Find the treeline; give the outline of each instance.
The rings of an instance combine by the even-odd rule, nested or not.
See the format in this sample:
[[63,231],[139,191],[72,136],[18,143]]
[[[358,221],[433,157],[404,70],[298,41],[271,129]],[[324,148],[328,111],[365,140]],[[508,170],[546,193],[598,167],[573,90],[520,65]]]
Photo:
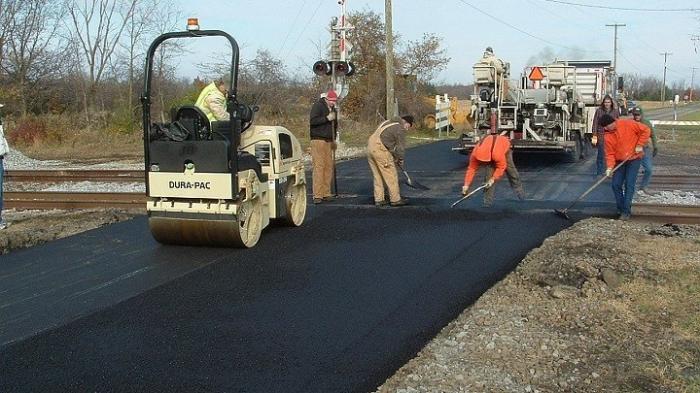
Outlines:
[[[650,76],[644,76],[637,74],[622,74],[624,85],[624,90],[628,98],[646,101],[660,101],[662,98],[662,92],[663,80],[659,78]],[[678,95],[682,101],[688,94],[690,84],[683,80],[677,80],[669,83],[667,80],[664,97],[667,100],[673,99],[674,95]]]
[[[105,132],[141,134],[140,96],[143,79],[143,66],[148,45],[160,33],[183,30],[185,18],[173,0],[0,0],[0,102],[5,103],[4,113],[11,118],[9,133],[22,128],[23,123],[45,122],[41,117],[60,116],[65,121],[56,122],[67,129],[88,128]],[[306,121],[309,105],[328,85],[328,77],[314,77],[310,67],[316,59],[308,59],[308,75],[291,75],[284,62],[265,50],[258,50],[254,58],[241,59],[239,89],[241,101],[261,106],[260,115],[274,121]],[[355,76],[349,77],[350,93],[343,103],[344,114],[355,121],[372,123],[385,112],[385,53],[383,16],[371,11],[360,11],[349,14],[349,20],[356,28],[348,36],[354,47],[353,61],[357,68]],[[423,112],[432,110],[423,98],[434,93],[428,82],[449,63],[439,37],[429,33],[416,41],[403,41],[396,33],[395,44],[396,95],[402,111]],[[157,54],[154,64],[154,113],[166,119],[170,106],[192,102],[211,75],[223,72],[220,61],[198,64],[206,78],[191,80],[177,78],[178,48],[170,46]],[[236,30],[230,32],[235,38]]]

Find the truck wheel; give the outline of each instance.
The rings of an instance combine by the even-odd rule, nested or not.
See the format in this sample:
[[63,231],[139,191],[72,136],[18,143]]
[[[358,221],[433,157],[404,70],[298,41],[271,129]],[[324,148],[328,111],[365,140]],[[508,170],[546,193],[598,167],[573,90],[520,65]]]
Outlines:
[[262,203],[261,198],[257,197],[250,200],[244,201],[239,208],[239,211],[236,220],[237,227],[233,234],[235,246],[245,248],[249,248],[254,246],[260,238],[262,230]]
[[582,141],[578,133],[573,133],[575,143],[572,151],[567,154],[565,161],[569,163],[574,163],[579,161],[581,156],[582,150],[583,148]]
[[306,195],[306,186],[304,183],[295,185],[288,181],[288,186],[285,191],[284,197],[284,201],[286,209],[286,214],[283,218],[283,223],[290,226],[301,226],[305,218],[307,206]]

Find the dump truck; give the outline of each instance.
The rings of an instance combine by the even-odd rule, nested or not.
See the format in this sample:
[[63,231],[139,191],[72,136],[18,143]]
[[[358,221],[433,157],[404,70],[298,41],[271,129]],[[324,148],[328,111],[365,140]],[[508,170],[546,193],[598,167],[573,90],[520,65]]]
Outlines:
[[[237,83],[239,58],[238,44],[232,36],[220,30],[200,30],[197,19],[188,21],[188,30],[162,34],[154,40],[147,53],[142,97],[148,226],[156,241],[166,244],[214,246],[253,247],[259,240],[263,229],[273,220],[292,226],[301,226],[305,218],[307,203],[305,173],[300,144],[290,130],[278,125],[253,125],[255,108],[238,101]],[[202,39],[208,37],[224,37],[231,46],[230,83],[226,97],[226,106],[231,120],[211,122],[198,106],[185,105],[172,109],[170,123],[151,122],[151,106],[153,65],[155,53],[164,41],[178,39]]]
[[558,61],[547,65],[526,67],[517,85],[508,80],[510,67],[506,65],[500,71],[488,64],[478,63],[474,65],[474,98],[477,110],[473,125],[474,131],[461,136],[458,146],[453,149],[466,155],[492,128],[509,137],[515,152],[550,153],[564,154],[567,161],[578,161],[590,145],[593,113],[605,94],[609,92],[610,61]]

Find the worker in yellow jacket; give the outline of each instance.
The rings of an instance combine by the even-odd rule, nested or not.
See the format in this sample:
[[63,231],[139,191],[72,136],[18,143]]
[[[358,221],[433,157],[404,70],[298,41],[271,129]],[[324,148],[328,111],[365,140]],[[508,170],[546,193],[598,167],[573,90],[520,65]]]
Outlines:
[[230,119],[230,115],[227,111],[226,104],[226,95],[228,94],[229,82],[230,78],[228,76],[216,80],[204,88],[200,94],[195,104],[195,106],[202,110],[209,120],[210,121],[222,121]]

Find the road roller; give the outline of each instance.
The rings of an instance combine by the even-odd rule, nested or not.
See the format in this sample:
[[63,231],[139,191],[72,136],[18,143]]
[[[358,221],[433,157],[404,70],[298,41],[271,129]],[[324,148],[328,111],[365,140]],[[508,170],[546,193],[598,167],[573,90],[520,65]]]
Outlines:
[[[148,226],[154,238],[162,244],[251,248],[257,243],[263,230],[272,222],[295,227],[303,224],[307,206],[305,172],[300,143],[289,130],[281,126],[252,125],[255,109],[239,102],[237,96],[239,48],[233,37],[223,31],[194,29],[190,20],[186,31],[166,33],[156,38],[150,46],[147,55],[142,98]],[[212,36],[225,37],[231,45],[232,55],[226,105],[231,120],[223,121],[212,121],[195,105],[185,105],[170,109],[170,122],[160,123],[151,121],[151,81],[156,50],[165,41],[175,39],[199,39]]]

